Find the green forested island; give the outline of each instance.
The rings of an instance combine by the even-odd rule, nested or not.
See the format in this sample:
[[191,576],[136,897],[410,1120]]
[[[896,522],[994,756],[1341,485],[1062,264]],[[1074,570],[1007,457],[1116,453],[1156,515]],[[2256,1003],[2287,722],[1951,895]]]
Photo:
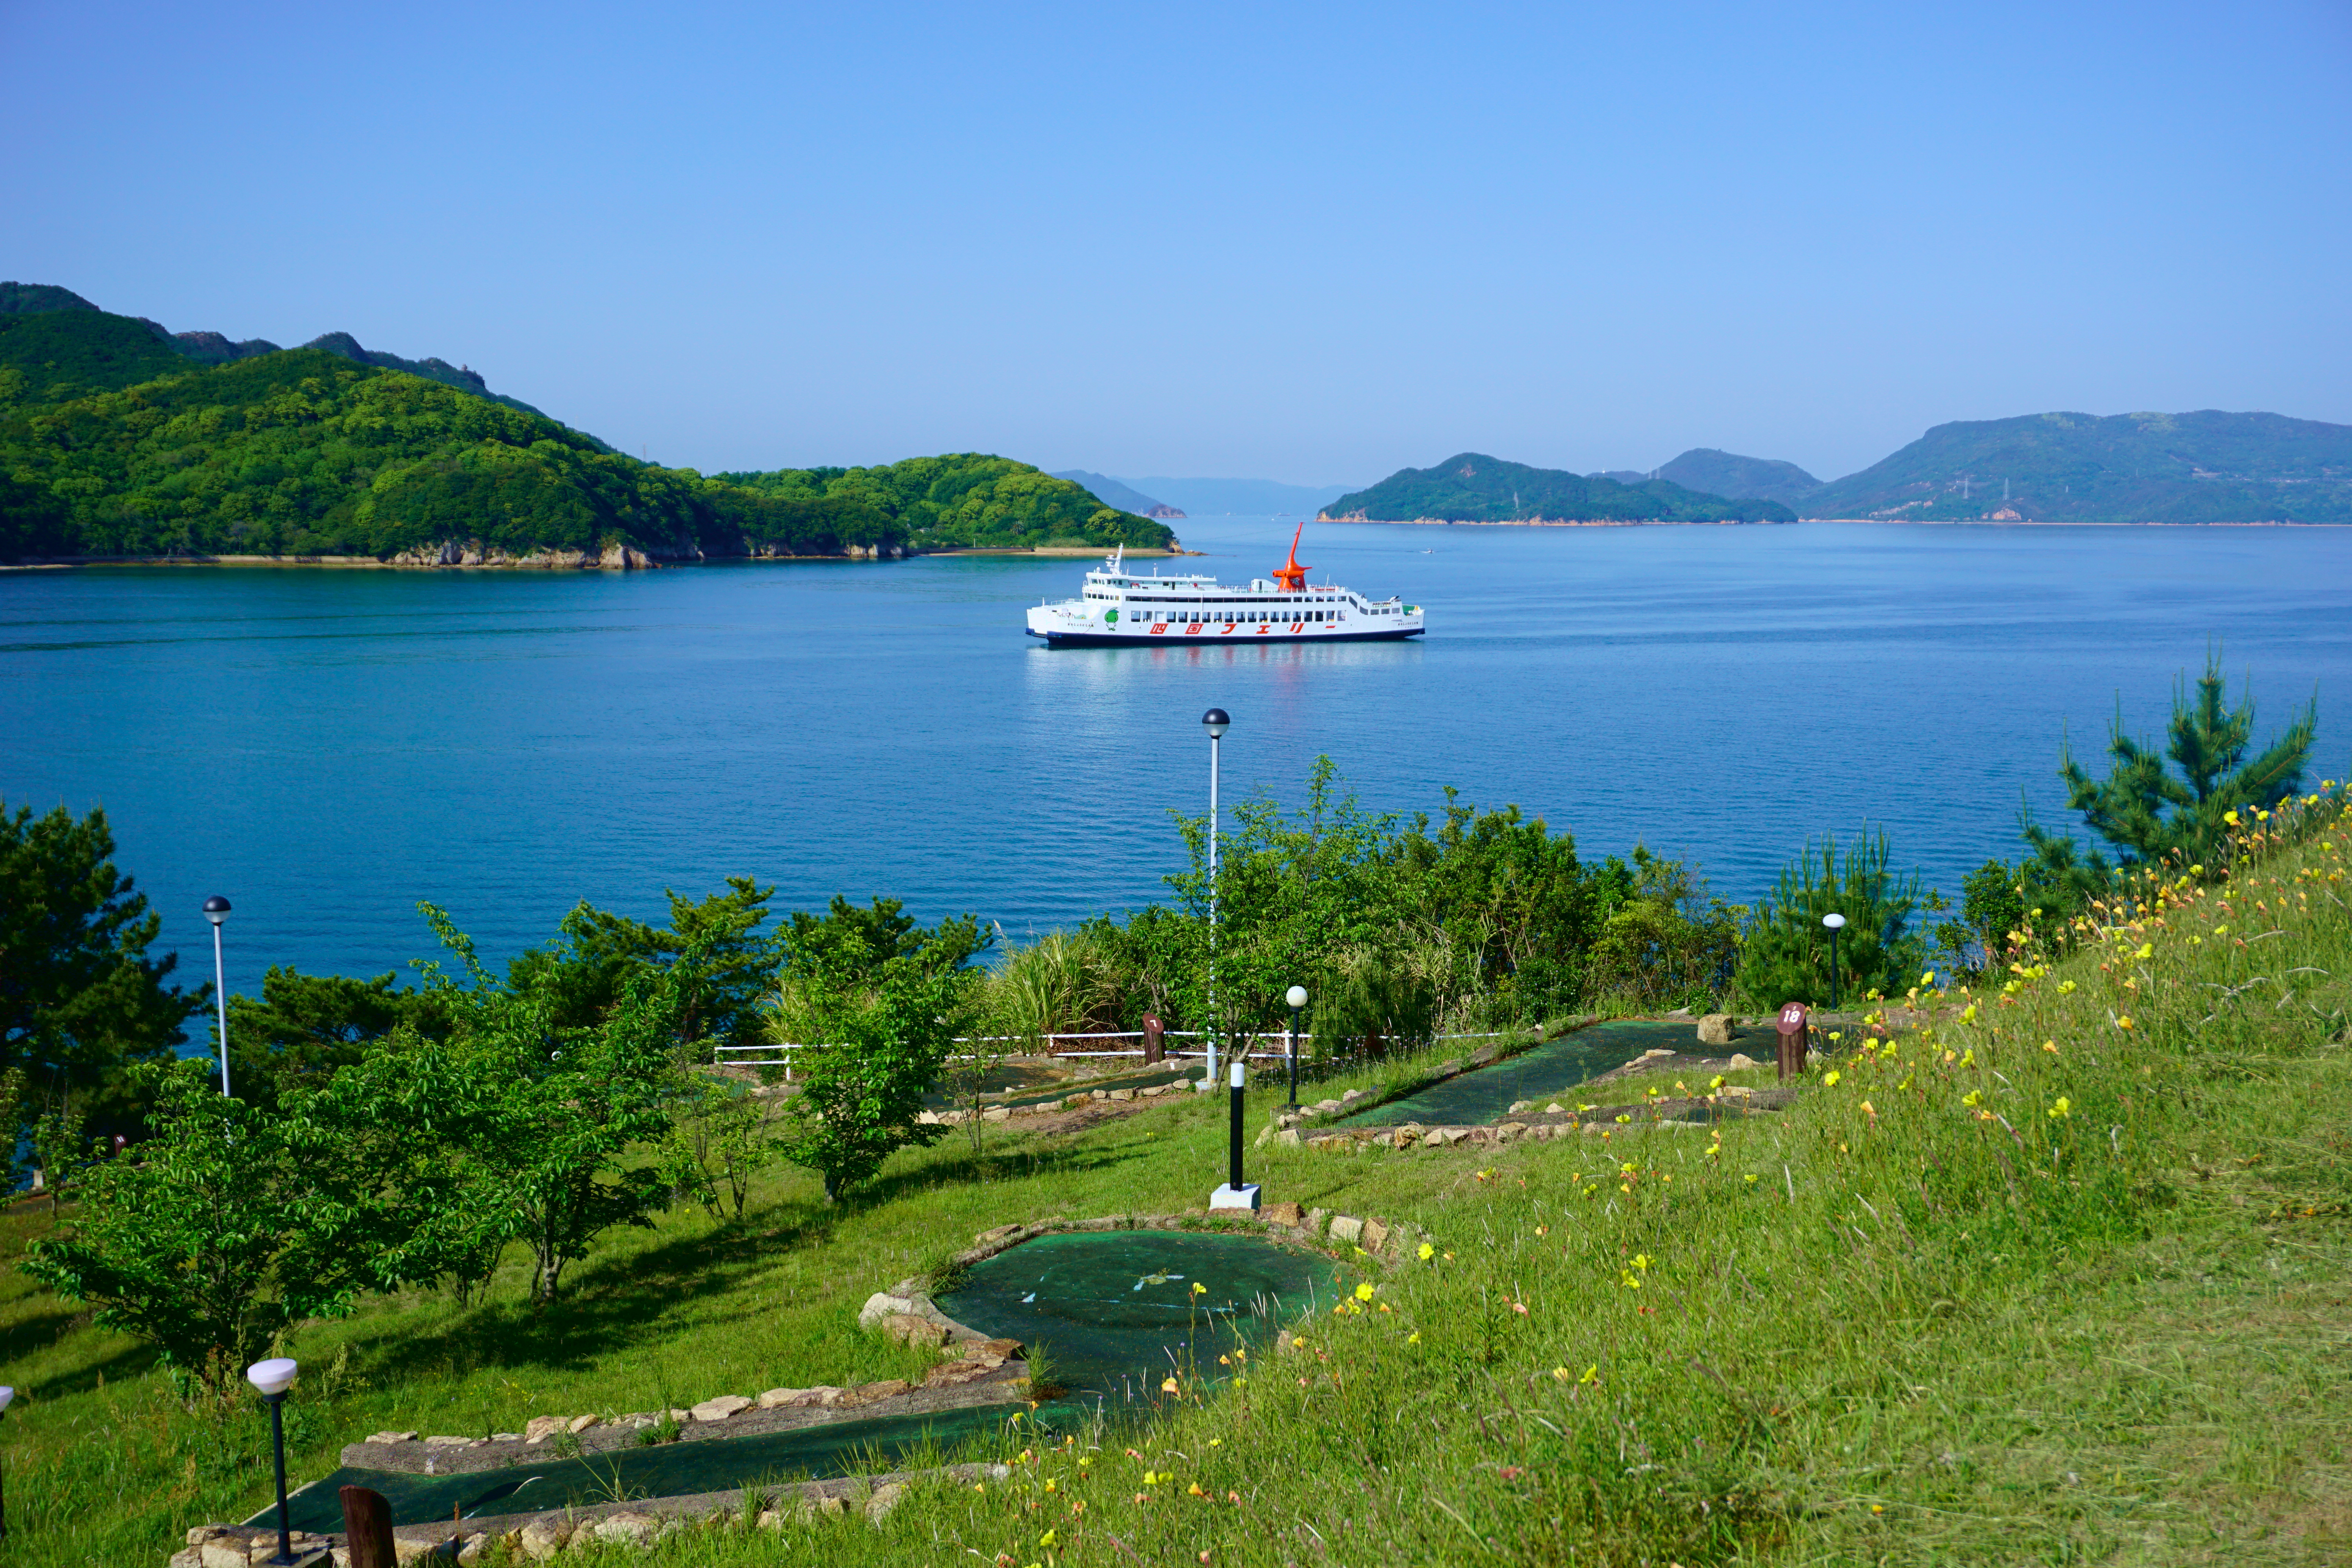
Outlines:
[[1465,452],[1429,469],[1402,469],[1373,487],[1339,498],[1318,514],[1325,520],[1381,521],[1432,520],[1476,522],[1573,521],[1578,522],[1784,522],[1795,521],[1795,512],[1776,502],[1756,499],[1734,500],[1693,491],[1664,479],[1629,485],[1609,478],[1540,468]]
[[103,312],[60,288],[0,283],[0,560],[328,554],[399,562],[636,563],[718,557],[879,554],[935,548],[1055,543],[1167,548],[1174,537],[1166,526],[1105,505],[1081,488],[1003,458],[962,453],[867,469],[791,469],[715,477],[635,460],[516,401],[493,395],[472,371],[370,353],[341,332],[292,351],[199,332],[175,338],[151,321]]
[[1822,487],[1796,504],[1805,517],[1937,521],[1999,520],[2094,523],[2352,522],[2352,427],[2269,414],[2206,411],[2179,414],[2141,413],[2109,416],[2059,413],[1942,425],[1871,468]]

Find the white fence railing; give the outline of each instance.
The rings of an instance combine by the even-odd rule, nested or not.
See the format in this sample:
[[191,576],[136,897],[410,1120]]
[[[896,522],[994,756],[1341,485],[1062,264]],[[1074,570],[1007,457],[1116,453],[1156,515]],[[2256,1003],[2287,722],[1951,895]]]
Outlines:
[[[954,1045],[1024,1044],[1035,1037],[1046,1041],[1048,1056],[1087,1058],[1142,1058],[1147,1054],[1142,1047],[1092,1050],[1058,1049],[1058,1041],[1142,1040],[1143,1031],[1105,1031],[1031,1036],[956,1037]],[[792,1052],[831,1047],[810,1044],[781,1042],[768,1045],[715,1047],[722,1065],[747,1067],[782,1067],[786,1082],[793,1081]],[[1252,1059],[1286,1060],[1287,1047],[1223,1053],[1228,1060],[1236,1053]],[[1206,1059],[1211,1053],[1205,1048],[1163,1050],[1163,1060]],[[1433,1042],[1503,1038],[1499,1032],[1433,1036]],[[1204,1032],[1171,1030],[1162,1032],[1162,1040],[1203,1039]],[[1249,1036],[1254,1042],[1288,1042],[1287,1034]],[[1315,1035],[1308,1030],[1297,1036],[1297,1046],[1303,1051],[1311,1047]],[[979,1052],[952,1055],[947,1059],[963,1061],[980,1059]],[[751,1057],[747,1053],[782,1051],[782,1058]]]

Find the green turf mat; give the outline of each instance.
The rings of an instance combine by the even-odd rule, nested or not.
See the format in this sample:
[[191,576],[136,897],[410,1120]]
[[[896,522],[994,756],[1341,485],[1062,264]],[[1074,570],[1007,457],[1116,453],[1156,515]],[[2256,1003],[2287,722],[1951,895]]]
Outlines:
[[1738,1029],[1730,1046],[1699,1047],[1694,1020],[1607,1022],[1567,1034],[1493,1066],[1463,1074],[1345,1119],[1341,1125],[1393,1126],[1410,1121],[1431,1125],[1475,1125],[1495,1121],[1518,1100],[1534,1100],[1538,1103],[1627,1063],[1653,1047],[1721,1056],[1742,1050],[1758,1060],[1772,1060],[1777,1037],[1769,1026]]

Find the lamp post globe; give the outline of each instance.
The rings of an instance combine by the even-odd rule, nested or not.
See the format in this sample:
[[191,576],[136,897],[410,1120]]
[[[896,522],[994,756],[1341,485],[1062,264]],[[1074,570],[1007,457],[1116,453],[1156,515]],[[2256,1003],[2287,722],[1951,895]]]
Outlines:
[[1846,918],[1841,913],[1833,911],[1823,916],[1822,924],[1830,931],[1831,954],[1830,972],[1832,1009],[1840,1005],[1840,988],[1838,968],[1838,935],[1846,924]]
[[1211,955],[1209,979],[1209,1016],[1206,1021],[1206,1065],[1201,1086],[1203,1090],[1213,1088],[1218,1075],[1218,1059],[1215,1005],[1218,935],[1220,807],[1219,803],[1220,742],[1231,723],[1230,716],[1222,708],[1211,708],[1201,719],[1211,742],[1210,818],[1208,841],[1211,913]]
[[222,941],[222,928],[231,910],[230,900],[217,894],[208,897],[201,910],[212,927],[215,952],[215,992],[222,1093],[226,1099],[231,1095],[226,1006],[226,991]]
[[[6,1536],[5,1505],[5,1474],[0,1474],[0,1542],[5,1542]],[[0,1385],[0,1415],[4,1415],[15,1397],[16,1391],[13,1386]]]
[[275,1555],[263,1561],[268,1565],[290,1565],[298,1562],[291,1549],[283,1439],[282,1409],[287,1392],[299,1375],[299,1364],[294,1359],[282,1357],[265,1360],[250,1365],[246,1375],[270,1408],[278,1504],[278,1550]]

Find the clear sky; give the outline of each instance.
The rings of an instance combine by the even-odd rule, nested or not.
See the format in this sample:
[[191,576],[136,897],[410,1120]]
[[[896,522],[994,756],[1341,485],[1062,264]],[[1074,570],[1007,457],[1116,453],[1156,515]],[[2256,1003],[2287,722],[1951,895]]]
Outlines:
[[629,449],[709,470],[978,449],[1116,474],[1233,474],[1351,485],[1467,449],[1576,470],[1651,467],[1695,445],[1795,460],[1827,479],[1869,464],[1936,423],[2047,410],[2256,409],[2352,423],[2352,6],[2317,3],[1468,5],[759,5],[128,4],[113,0],[0,0],[0,277],[66,284],[113,310],[289,344],[341,328],[372,347],[471,363],[493,384]]

